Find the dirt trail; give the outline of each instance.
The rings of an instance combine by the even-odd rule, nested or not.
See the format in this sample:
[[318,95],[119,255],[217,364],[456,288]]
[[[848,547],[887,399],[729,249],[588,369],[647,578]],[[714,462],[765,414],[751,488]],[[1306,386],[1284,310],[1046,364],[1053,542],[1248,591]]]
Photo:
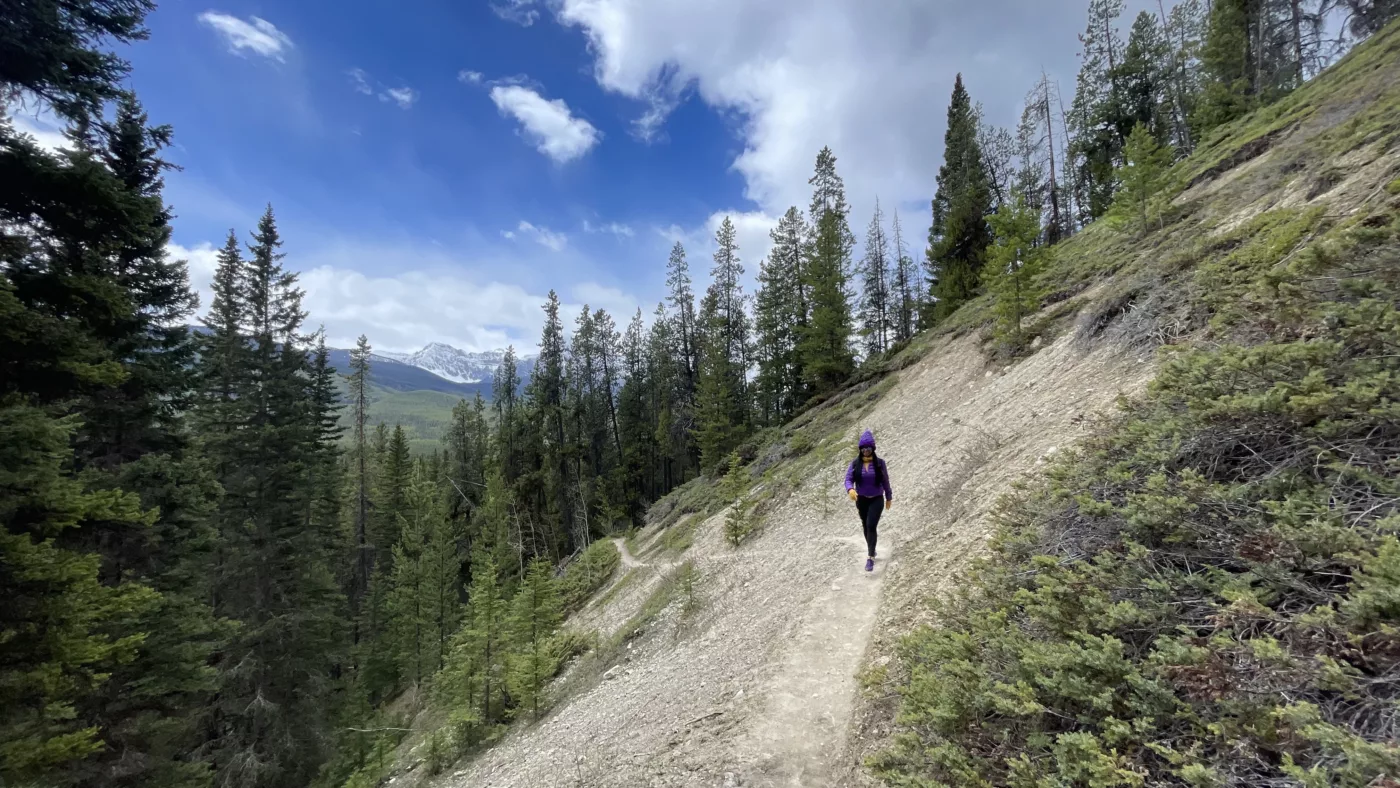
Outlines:
[[867,574],[858,562],[866,547],[862,534],[837,539],[853,558],[845,563],[828,590],[818,595],[809,605],[798,634],[783,661],[783,667],[767,692],[768,704],[748,730],[758,757],[750,775],[755,786],[798,786],[816,788],[836,785],[832,780],[856,690],[855,673],[863,655],[880,601],[885,567],[893,552],[887,542],[878,548],[876,570]]
[[[860,525],[839,481],[847,459],[844,452],[806,474],[803,486],[765,519],[761,533],[738,551],[723,542],[723,512],[696,526],[693,546],[682,556],[698,570],[699,611],[685,618],[675,603],[630,636],[609,678],[596,677],[544,719],[515,731],[501,744],[445,777],[451,788],[582,786],[847,786],[860,782],[859,758],[886,730],[871,722],[882,718],[858,692],[856,674],[873,654],[887,654],[891,635],[920,619],[921,597],[940,592],[958,568],[983,549],[990,527],[985,514],[993,501],[1033,470],[1045,453],[1073,442],[1085,417],[1109,407],[1119,393],[1136,393],[1150,376],[1153,366],[1104,347],[1087,353],[1066,337],[1007,370],[988,368],[973,337],[947,342],[909,369],[860,424],[848,425],[852,454],[859,431],[871,427],[890,470],[896,505],[882,520],[877,572],[865,574]],[[612,635],[658,592],[673,565],[646,564],[632,555],[619,543],[626,580],[606,600],[577,614],[569,625]]]
[[648,564],[640,561],[633,556],[627,547],[626,540],[622,538],[615,538],[611,540],[615,545],[619,552],[621,560],[621,565],[625,570],[635,568],[647,566]]

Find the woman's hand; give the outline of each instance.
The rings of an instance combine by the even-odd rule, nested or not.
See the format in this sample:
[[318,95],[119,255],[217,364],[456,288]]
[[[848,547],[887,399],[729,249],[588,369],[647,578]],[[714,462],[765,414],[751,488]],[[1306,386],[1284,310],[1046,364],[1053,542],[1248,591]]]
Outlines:
[[892,499],[886,499],[885,504],[885,508],[888,512],[892,507]]
[[857,493],[855,489],[848,490],[848,495],[851,501],[857,501]]

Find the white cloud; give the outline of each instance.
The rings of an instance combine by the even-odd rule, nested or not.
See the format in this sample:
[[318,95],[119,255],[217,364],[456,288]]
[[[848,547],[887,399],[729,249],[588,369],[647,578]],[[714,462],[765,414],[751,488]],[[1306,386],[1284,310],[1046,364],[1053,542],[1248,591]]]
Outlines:
[[192,247],[188,247],[172,242],[167,244],[166,251],[171,259],[186,260],[190,285],[199,296],[199,316],[206,313],[212,301],[211,285],[217,265],[218,250],[211,243],[205,242]]
[[347,72],[351,79],[353,88],[358,92],[364,95],[376,95],[376,84],[380,89],[377,96],[381,102],[397,104],[400,108],[405,110],[410,109],[419,97],[417,91],[407,86],[396,88],[386,88],[381,84],[371,78],[369,74],[360,68],[353,68]]
[[[567,236],[562,233],[552,231],[547,228],[535,225],[523,219],[515,230],[520,233],[532,238],[542,245],[556,252],[562,251],[567,244]],[[512,239],[516,237],[516,232],[504,231],[503,236]]]
[[[356,242],[346,242],[287,258],[288,268],[300,271],[298,285],[305,291],[303,306],[308,312],[307,329],[325,325],[329,346],[352,347],[359,334],[366,334],[377,351],[412,352],[435,340],[469,351],[491,350],[513,344],[521,353],[536,353],[546,295],[515,284],[467,271],[462,262],[422,247],[392,248]],[[562,298],[561,315],[569,331],[585,302],[593,309],[606,308],[623,328],[640,300],[617,288],[585,280],[557,288]],[[187,246],[171,243],[166,248],[173,258],[188,260],[191,284],[200,295],[200,316],[206,314],[211,300],[210,286],[217,263],[218,248],[208,242]],[[396,257],[421,261],[419,265],[387,275],[373,275],[348,267],[361,259],[392,259]]]
[[602,135],[588,120],[574,117],[564,100],[546,100],[532,89],[519,85],[499,85],[492,88],[490,96],[500,111],[515,118],[535,144],[539,151],[559,163],[566,163],[582,156],[598,143]]
[[416,91],[408,87],[402,87],[400,88],[388,89],[379,95],[381,101],[391,101],[395,103],[402,109],[407,110],[416,102],[418,95]]
[[[811,195],[807,182],[821,147],[832,147],[853,208],[852,226],[863,227],[878,195],[887,207],[927,205],[941,158],[946,109],[955,74],[961,69],[974,99],[984,102],[989,119],[1005,126],[1018,120],[1020,100],[1044,67],[1069,90],[1076,66],[1076,38],[1085,20],[1082,0],[1004,0],[994,3],[963,3],[952,0],[715,0],[706,4],[685,0],[558,0],[555,13],[560,22],[580,28],[589,40],[596,80],[603,88],[639,100],[645,107],[633,130],[644,139],[657,135],[668,112],[691,90],[710,106],[738,116],[743,147],[731,164],[746,180],[745,194],[761,210],[776,217],[791,205],[806,207]],[[1002,53],[996,61],[975,60],[984,52]],[[1128,21],[1144,0],[1131,0]]]
[[231,52],[242,55],[242,50],[248,50],[265,57],[284,62],[283,54],[294,46],[290,38],[271,23],[252,15],[247,22],[234,16],[210,10],[199,15],[199,21],[222,35]]
[[365,95],[372,95],[374,91],[373,87],[370,85],[367,73],[361,69],[354,68],[347,72],[351,79],[354,89],[358,92]]
[[672,244],[679,242],[685,248],[692,278],[695,283],[698,297],[710,280],[709,272],[713,264],[713,255],[716,249],[715,237],[724,219],[728,217],[734,225],[738,257],[745,270],[745,289],[750,295],[756,291],[759,265],[772,248],[771,232],[779,219],[762,211],[720,211],[709,216],[702,226],[686,228],[675,225],[654,228],[656,233]]
[[526,27],[531,26],[538,19],[539,13],[533,8],[536,0],[505,0],[499,3],[492,3],[491,7],[498,17]]
[[627,225],[615,222],[611,222],[601,225],[595,225],[585,219],[583,223],[583,228],[586,233],[609,233],[619,237],[633,237],[635,234],[634,229]]
[[42,107],[29,111],[16,102],[9,102],[3,108],[3,112],[11,121],[15,131],[31,136],[39,147],[50,152],[56,152],[70,147],[69,141],[65,134],[65,129],[62,121],[50,111]]
[[480,84],[484,78],[481,72],[463,69],[457,75],[458,81],[468,84]]

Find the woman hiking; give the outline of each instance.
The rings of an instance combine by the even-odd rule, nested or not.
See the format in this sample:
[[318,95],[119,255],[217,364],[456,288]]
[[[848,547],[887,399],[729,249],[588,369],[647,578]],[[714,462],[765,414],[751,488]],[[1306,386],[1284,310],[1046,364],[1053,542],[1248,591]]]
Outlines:
[[[856,503],[857,510],[862,523],[868,548],[868,555],[865,566],[867,572],[873,571],[876,554],[877,528],[882,511],[892,507],[892,491],[885,461],[876,455],[874,437],[870,430],[866,430],[860,438],[858,455],[848,468],[845,479],[845,486],[852,501]],[[883,507],[881,501],[883,491]]]

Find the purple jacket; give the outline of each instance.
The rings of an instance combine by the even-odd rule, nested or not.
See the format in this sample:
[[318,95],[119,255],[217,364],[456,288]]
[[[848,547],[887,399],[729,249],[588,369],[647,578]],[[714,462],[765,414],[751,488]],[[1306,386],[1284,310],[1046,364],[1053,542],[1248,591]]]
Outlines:
[[[845,478],[845,487],[847,491],[855,489],[859,497],[880,497],[882,491],[885,498],[891,501],[893,497],[888,470],[884,460],[877,457],[874,464],[868,465],[861,459],[854,460],[848,467]],[[861,437],[860,446],[874,448],[873,434],[867,429]],[[878,479],[876,469],[873,465],[878,465]]]

